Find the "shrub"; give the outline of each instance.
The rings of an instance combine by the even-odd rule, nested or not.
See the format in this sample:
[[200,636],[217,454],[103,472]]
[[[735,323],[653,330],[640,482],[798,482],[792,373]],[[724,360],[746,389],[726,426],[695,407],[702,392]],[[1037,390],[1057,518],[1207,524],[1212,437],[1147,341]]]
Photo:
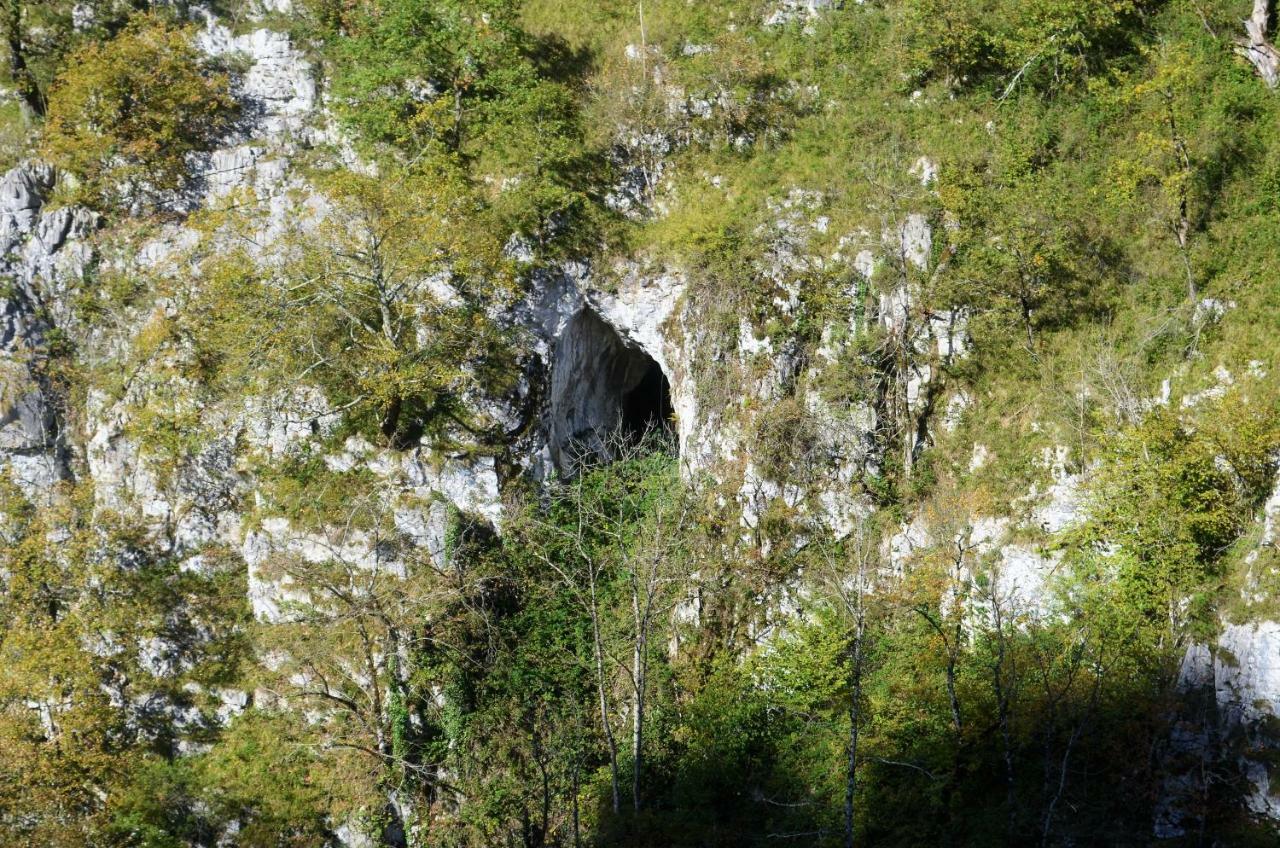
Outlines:
[[120,34],[106,43],[90,43],[71,56],[51,91],[44,149],[51,159],[80,179],[77,199],[100,206],[119,201],[134,205],[151,205],[165,193],[180,189],[188,182],[187,156],[210,147],[229,127],[236,111],[227,73],[212,68],[192,46],[189,30],[170,26],[155,16],[136,16]]

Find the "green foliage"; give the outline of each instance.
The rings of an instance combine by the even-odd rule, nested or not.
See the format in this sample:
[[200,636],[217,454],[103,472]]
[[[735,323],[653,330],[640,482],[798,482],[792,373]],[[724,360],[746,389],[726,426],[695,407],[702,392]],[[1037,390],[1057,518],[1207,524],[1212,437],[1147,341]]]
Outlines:
[[43,146],[48,156],[80,180],[77,199],[110,207],[120,202],[146,207],[168,192],[183,187],[188,179],[187,155],[208,148],[228,129],[237,109],[226,73],[210,68],[191,43],[192,30],[171,26],[156,16],[137,16],[117,36],[103,43],[89,42],[72,55],[51,89]]
[[493,102],[509,96],[510,74],[527,61],[528,44],[515,19],[516,4],[501,0],[481,4],[381,2],[359,4],[343,11],[333,34],[339,39],[335,59],[335,92],[348,102],[347,119],[368,139],[405,147],[415,153],[433,144],[458,149],[474,123],[483,123],[483,113]]
[[[1156,411],[1130,430],[1104,442],[1105,463],[1094,481],[1089,521],[1080,529],[1078,543],[1096,558],[1099,579],[1112,580],[1127,607],[1178,629],[1187,614],[1181,609],[1186,598],[1205,600],[1196,594],[1211,589],[1210,581],[1221,576],[1224,556],[1243,529],[1253,505],[1266,491],[1275,464],[1274,452],[1280,444],[1280,420],[1268,404],[1246,403],[1235,394],[1198,414],[1198,427],[1166,410]],[[1204,612],[1193,604],[1191,615]]]
[[511,340],[501,334],[489,314],[512,300],[516,292],[511,266],[485,225],[486,213],[449,161],[434,157],[372,178],[344,170],[317,176],[329,204],[319,221],[303,221],[282,243],[283,264],[273,269],[259,268],[240,254],[212,256],[205,271],[207,283],[190,321],[208,381],[235,389],[248,379],[275,403],[304,385],[317,386],[355,432],[400,449],[415,444],[424,432],[458,427],[480,441],[490,436],[493,423],[476,417],[465,400],[469,393],[501,392],[511,381]]
[[30,129],[19,105],[13,102],[8,102],[0,106],[0,168],[7,170],[15,165],[27,154],[31,139]]
[[145,9],[147,5],[139,0],[89,0],[85,2],[67,2],[63,0],[44,0],[40,2],[6,1],[0,9],[0,48],[5,56],[4,79],[17,95],[18,105],[23,106],[25,124],[45,112],[48,90],[54,78],[66,63],[68,55],[84,44],[104,40],[120,30],[134,12]]
[[1030,128],[1011,126],[986,167],[967,167],[961,162],[948,169],[938,190],[958,226],[954,276],[949,282],[954,300],[972,311],[975,320],[972,332],[980,344],[1005,352],[1011,344],[1022,345],[1033,358],[1042,332],[1069,326],[1102,314],[1116,288],[1115,277],[1124,267],[1117,250],[1108,243],[1106,233],[1098,233],[1065,186],[1072,177],[1042,163],[1053,156],[1048,141],[1032,135],[1046,129],[1033,123]]
[[219,820],[241,822],[236,844],[254,848],[282,845],[300,848],[326,845],[330,835],[327,796],[333,788],[323,781],[305,725],[288,713],[252,710],[236,719],[208,755],[196,761],[192,783]]
[[[94,516],[87,491],[71,492],[59,504],[35,506],[3,480],[4,534],[0,542],[0,570],[5,575],[0,597],[0,759],[4,790],[0,794],[0,844],[81,845],[99,831],[108,832],[122,820],[135,822],[142,788],[183,745],[206,742],[215,736],[211,717],[218,704],[211,692],[237,681],[247,648],[243,636],[246,585],[226,559],[209,550],[200,569],[187,569],[161,552],[143,530],[105,512]],[[150,822],[157,836],[144,844],[170,844],[182,830]],[[170,719],[169,710],[190,711],[193,719],[182,728]]]
[[898,11],[901,33],[916,76],[926,79],[941,76],[951,85],[978,84],[997,75],[1010,91],[1019,83],[1051,90],[1079,84],[1086,73],[1101,70],[1104,61],[1133,38],[1142,15],[1157,4],[1140,0],[1050,0],[968,0],[958,3],[927,0],[903,3]]
[[[318,846],[345,824],[384,842],[451,845],[843,845],[848,791],[855,844],[1145,845],[1167,776],[1170,723],[1214,720],[1174,687],[1184,644],[1211,636],[1244,585],[1265,591],[1275,551],[1255,552],[1254,512],[1273,485],[1280,434],[1273,323],[1280,306],[1277,101],[1227,48],[1243,11],[1229,4],[975,0],[840,4],[812,19],[765,27],[763,3],[313,0],[288,20],[323,73],[333,112],[368,168],[342,169],[328,148],[304,152],[315,197],[299,197],[282,238],[261,244],[258,198],[246,191],[188,221],[203,236],[174,280],[105,270],[74,297],[75,322],[48,331],[39,376],[81,404],[88,383],[130,406],[127,433],[167,491],[231,411],[302,413],[318,427],[309,443],[274,454],[236,448],[254,502],[242,529],[263,544],[252,577],[283,588],[273,610],[248,620],[244,563],[218,548],[179,562],[152,535],[79,491],[59,507],[36,506],[12,487],[0,492],[0,844]],[[848,415],[875,412],[877,455],[857,480],[881,512],[838,542],[816,527],[811,499],[777,499],[746,529],[735,482],[687,481],[670,453],[627,444],[621,460],[523,491],[505,424],[482,411],[515,386],[527,342],[502,319],[550,260],[592,258],[598,275],[619,255],[687,275],[683,336],[700,407],[733,428],[741,411],[759,414],[745,435],[757,473],[804,494],[832,484],[815,394]],[[200,60],[186,29],[110,2],[80,31],[63,3],[24,4],[18,22],[33,74],[9,73],[19,94],[52,91],[43,147],[80,181],[79,200],[144,209],[185,184],[186,158],[215,144],[234,116],[227,73]],[[1015,605],[1001,559],[976,542],[978,518],[1022,519],[1046,484],[1046,454],[1086,481],[1085,511],[1037,605]],[[507,510],[501,536],[444,500],[420,499],[363,462],[343,471],[332,460],[352,436],[429,461],[455,448],[498,456]],[[965,359],[895,341],[879,313],[901,289],[910,292],[907,322],[963,322],[972,345]],[[1241,845],[1240,777],[1225,766],[1205,778],[1206,831]],[[932,223],[933,248],[919,268],[891,241],[911,213]],[[920,513],[932,539],[888,563],[886,534]],[[791,368],[778,403],[759,410],[742,389],[772,376],[783,352]],[[624,177],[653,205],[624,222],[603,201]],[[254,691],[251,708],[224,724],[212,720],[219,690]],[[143,661],[156,642],[194,644],[163,672]],[[128,354],[79,369],[80,355],[128,336]],[[416,520],[444,530],[442,548],[430,551],[405,529]],[[773,347],[749,362],[739,357],[742,326]],[[970,400],[955,426],[938,426],[958,389]],[[865,249],[878,267],[866,278],[847,261]],[[922,368],[937,396],[908,401]],[[911,169],[924,154],[938,167],[926,186]],[[200,716],[180,725],[142,701]],[[533,263],[512,260],[507,244],[531,245]],[[1018,527],[1020,545],[1045,541],[1033,527]]]
[[344,122],[375,150],[388,146],[413,161],[443,154],[466,160],[496,189],[489,197],[507,227],[545,245],[557,239],[583,239],[583,230],[597,213],[588,195],[595,159],[585,148],[571,79],[575,59],[550,43],[540,43],[520,27],[517,4],[509,0],[413,2],[402,0],[372,0],[343,6],[316,4],[317,16],[331,46],[332,84]]

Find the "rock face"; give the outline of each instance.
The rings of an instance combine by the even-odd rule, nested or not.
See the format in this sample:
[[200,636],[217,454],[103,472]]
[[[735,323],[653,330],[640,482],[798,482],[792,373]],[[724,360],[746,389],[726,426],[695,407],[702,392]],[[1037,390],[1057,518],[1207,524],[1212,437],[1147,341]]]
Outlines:
[[[1244,788],[1242,802],[1252,814],[1280,821],[1280,793],[1275,790],[1276,757],[1280,750],[1280,623],[1261,611],[1253,621],[1225,621],[1215,641],[1190,645],[1183,660],[1178,684],[1192,713],[1176,722],[1169,746],[1173,763],[1160,804],[1154,833],[1162,839],[1184,836],[1197,824],[1193,814],[1196,798],[1208,791],[1202,776],[1209,766],[1237,773]],[[1277,545],[1280,541],[1280,479],[1263,507],[1257,544],[1243,556],[1248,572],[1242,594],[1247,609],[1269,603],[1272,594],[1263,588],[1275,579]]]
[[[270,404],[248,397],[239,409],[201,410],[201,415],[222,425],[224,436],[182,462],[174,472],[163,476],[131,430],[137,411],[174,398],[196,397],[197,392],[172,374],[170,358],[162,357],[142,363],[121,394],[90,390],[85,412],[84,460],[99,506],[142,515],[152,521],[178,552],[191,551],[211,542],[240,545],[240,513],[249,482],[238,473],[236,455],[246,446],[272,453],[324,430],[324,398],[305,395]],[[237,36],[209,14],[196,38],[197,47],[211,56],[242,58],[248,69],[237,80],[236,92],[244,118],[222,147],[192,163],[193,189],[176,206],[188,212],[217,205],[238,191],[258,205],[253,243],[259,253],[314,210],[303,180],[289,170],[294,155],[325,137],[328,116],[319,109],[314,71],[286,34],[262,28]],[[130,255],[114,260],[118,271],[164,276],[190,275],[189,252],[200,243],[200,234],[182,224],[170,224]],[[116,338],[95,340],[99,346],[129,349],[154,315],[142,314]],[[173,305],[158,303],[160,314]]]
[[[880,436],[893,413],[903,418],[908,458],[957,419],[972,399],[946,390],[942,373],[967,355],[966,315],[959,311],[920,312],[918,278],[946,259],[946,227],[915,211],[878,232],[848,232],[834,252],[816,247],[831,226],[818,193],[794,190],[769,202],[770,220],[752,234],[764,248],[754,273],[769,289],[768,313],[782,323],[802,320],[805,281],[820,273],[838,276],[850,309],[821,327],[812,352],[746,315],[721,338],[705,325],[685,270],[637,258],[603,269],[578,260],[531,271],[526,299],[501,319],[528,342],[521,386],[492,413],[512,437],[505,456],[473,455],[424,445],[398,452],[352,436],[319,457],[331,471],[366,471],[381,484],[383,507],[399,534],[439,558],[455,513],[502,531],[504,486],[520,474],[543,482],[610,458],[648,431],[664,432],[676,442],[685,476],[722,483],[737,509],[742,537],[767,549],[766,516],[775,508],[843,538],[873,509],[858,483],[885,464]],[[92,480],[97,506],[143,517],[190,567],[199,567],[201,547],[216,543],[238,552],[246,564],[253,613],[263,622],[279,621],[302,595],[264,568],[279,553],[308,560],[339,558],[355,569],[401,568],[369,535],[340,528],[300,529],[281,515],[260,514],[248,522],[256,485],[243,457],[274,461],[318,447],[338,421],[319,388],[303,385],[287,397],[245,397],[232,406],[200,407],[193,391],[160,354],[140,364],[120,391],[89,390],[81,421],[69,422],[49,371],[58,334],[76,331],[71,303],[101,256],[90,243],[99,220],[82,208],[45,209],[56,178],[49,166],[26,162],[0,178],[0,462],[31,497],[47,496],[58,481],[82,474]],[[303,150],[332,142],[358,167],[325,113],[311,65],[287,35],[262,28],[239,36],[209,16],[197,42],[208,55],[244,57],[247,69],[237,84],[246,122],[193,167],[198,186],[179,206],[188,213],[242,195],[259,205],[256,259],[289,227],[324,210],[292,163]],[[1253,812],[1280,820],[1280,797],[1271,791],[1270,756],[1280,745],[1270,730],[1280,712],[1280,622],[1226,623],[1215,644],[1192,646],[1181,669],[1184,692],[1208,694],[1213,719],[1177,722],[1170,749],[1200,764],[1221,738],[1240,739],[1233,761],[1253,788],[1244,801]],[[991,599],[1021,617],[1047,614],[1048,583],[1060,559],[1028,538],[1050,538],[1079,519],[1081,475],[1068,472],[1064,447],[1042,457],[1047,487],[1026,494],[1018,518],[970,516],[962,527],[945,526],[936,516],[915,515],[888,541],[884,558],[897,569],[917,550],[952,535],[994,567]],[[822,391],[824,377],[854,354],[852,340],[874,330],[903,351],[897,411],[885,399],[835,400]],[[656,198],[673,138],[636,134],[617,142],[627,166],[609,198],[615,209],[637,219],[661,214]],[[136,433],[137,413],[177,395],[215,436],[165,472]],[[117,265],[171,277],[191,272],[189,252],[201,236],[181,223],[170,223]],[[1263,555],[1280,541],[1279,485],[1268,502],[1245,601],[1263,602],[1280,561]],[[1190,772],[1170,777],[1155,832],[1163,838],[1188,833],[1184,800],[1200,789]],[[834,0],[785,0],[768,11],[769,26],[815,21]],[[94,345],[130,349],[152,315],[136,315],[137,323]],[[681,97],[677,107],[700,116],[716,104]],[[923,157],[914,170],[927,190],[937,167]],[[532,252],[513,239],[508,254],[531,268]],[[248,706],[244,693],[227,693],[227,714]],[[987,449],[975,444],[971,472],[988,462]],[[787,444],[782,459],[770,455],[769,440]],[[690,601],[677,614],[693,621],[698,613]],[[884,294],[870,298],[872,280]]]
[[[686,298],[687,281],[680,270],[631,261],[604,270],[571,261],[532,280],[530,299],[507,319],[529,338],[530,369],[512,408],[491,410],[513,432],[532,421],[511,451],[510,468],[542,478],[571,472],[579,455],[608,459],[610,435],[619,430],[633,439],[646,428],[672,431],[687,476],[707,475],[738,486],[744,532],[751,534],[774,503],[845,533],[868,508],[855,483],[877,460],[872,435],[878,418],[871,405],[832,404],[812,387],[800,392],[804,411],[817,423],[803,461],[777,468],[753,459],[753,444],[768,424],[767,410],[802,382],[815,382],[844,352],[838,334],[859,331],[855,325],[825,332],[821,355],[810,362],[744,323],[735,338],[713,339]],[[242,500],[253,484],[239,475],[235,457],[245,446],[277,455],[325,430],[322,399],[247,400],[241,409],[202,410],[200,414],[221,422],[227,437],[181,465],[165,483],[130,430],[131,416],[164,395],[193,395],[158,360],[143,364],[121,396],[91,390],[78,443],[100,506],[136,512],[156,522],[179,549],[190,550],[213,540],[240,547]],[[223,146],[192,166],[200,178],[180,206],[191,212],[244,191],[262,209],[253,242],[260,251],[301,218],[324,212],[290,164],[299,151],[321,142],[339,141],[318,96],[313,68],[285,34],[261,29],[237,35],[209,15],[197,36],[198,47],[212,56],[240,56],[247,67],[236,85],[246,119]],[[54,175],[35,166],[11,172],[2,186],[5,257],[26,289],[5,302],[5,351],[12,364],[25,349],[37,347],[66,301],[67,286],[95,256],[82,242],[95,220],[81,209],[40,213]],[[810,247],[811,236],[827,232],[819,195],[796,191],[770,204],[775,220],[757,233],[769,246],[759,272],[777,288],[776,307],[789,320],[800,307],[799,276],[832,267],[847,266],[863,281],[876,271],[872,252],[824,257]],[[53,401],[26,367],[23,388],[6,407],[0,449],[38,488],[69,471]],[[181,224],[170,224],[122,263],[152,274],[181,275],[199,236]],[[636,174],[624,173],[617,195],[628,197],[628,214],[653,215],[663,156],[677,143],[672,138],[643,139],[642,185],[626,187]],[[485,492],[455,504],[500,525],[497,471],[471,468],[447,485],[455,492]],[[882,242],[923,268],[932,245],[929,221],[914,214]],[[727,396],[709,397],[708,362],[732,371]],[[149,316],[138,315],[138,325],[103,343],[127,349]],[[828,3],[786,5],[785,14],[815,17]],[[377,451],[358,451],[360,464],[395,463]],[[933,352],[934,327],[930,323],[915,347]],[[880,319],[893,325],[894,304],[885,304]],[[942,345],[948,355],[960,346],[949,337]]]
[[686,350],[672,341],[673,317],[680,308],[685,281],[676,274],[647,275],[634,268],[622,269],[620,285],[610,293],[595,288],[589,267],[569,264],[559,276],[534,287],[532,298],[517,317],[533,337],[533,353],[542,364],[537,370],[547,381],[539,430],[530,452],[542,455],[534,470],[540,475],[571,472],[578,460],[593,457],[608,459],[617,448],[608,442],[639,436],[645,429],[670,429],[683,445],[693,418],[692,390]]
[[1185,697],[1182,713],[1174,723],[1168,746],[1168,772],[1153,831],[1158,838],[1182,838],[1199,826],[1196,814],[1197,802],[1211,790],[1204,775],[1213,772],[1239,775],[1244,807],[1257,816],[1280,820],[1280,794],[1275,791],[1272,774],[1274,759],[1280,747],[1276,724],[1280,711],[1280,622],[1262,621],[1245,624],[1226,624],[1215,645],[1195,644],[1188,649],[1180,671],[1179,688]]
[[[796,467],[772,468],[752,459],[754,433],[768,422],[768,410],[800,380],[814,380],[842,354],[833,334],[822,359],[808,363],[746,324],[730,339],[712,339],[685,295],[688,283],[682,270],[629,260],[609,269],[573,262],[535,273],[528,300],[504,319],[528,339],[529,368],[511,407],[491,410],[517,436],[504,463],[439,453],[426,446],[402,454],[352,440],[324,461],[333,468],[365,468],[386,482],[397,527],[432,551],[442,543],[441,503],[500,529],[502,486],[511,475],[529,473],[539,479],[572,472],[580,459],[610,459],[614,434],[633,441],[647,430],[669,431],[688,477],[707,475],[739,487],[744,532],[751,534],[763,513],[777,502],[843,532],[867,509],[854,483],[875,458],[870,436],[877,418],[869,405],[848,409],[806,389],[802,405],[819,423],[802,482]],[[197,388],[176,374],[178,351],[145,358],[117,391],[91,387],[74,432],[69,432],[45,372],[47,341],[54,332],[76,332],[71,300],[90,267],[107,262],[116,271],[178,278],[192,273],[192,252],[204,237],[180,221],[169,222],[143,243],[107,256],[88,244],[98,220],[84,209],[43,209],[56,177],[46,165],[17,167],[0,182],[0,239],[5,277],[14,281],[0,305],[0,337],[4,383],[0,419],[0,459],[35,494],[76,470],[92,480],[97,506],[145,518],[175,553],[198,561],[201,547],[215,542],[241,552],[249,565],[255,610],[263,618],[275,617],[289,588],[259,581],[255,565],[275,549],[304,554],[324,542],[270,515],[244,526],[255,482],[244,470],[246,454],[277,460],[329,433],[334,421],[319,390],[303,386],[289,398],[243,398],[239,406],[200,407]],[[254,249],[264,257],[281,232],[324,209],[291,163],[307,147],[333,143],[348,157],[319,97],[314,69],[287,35],[262,28],[238,35],[207,14],[196,45],[210,56],[236,57],[244,70],[235,84],[244,119],[221,147],[192,162],[193,187],[173,208],[190,213],[228,200],[258,204]],[[776,285],[783,316],[800,308],[797,276],[853,259],[820,256],[809,241],[828,227],[816,194],[795,191],[770,206],[776,220],[758,233],[770,246],[759,272]],[[139,411],[175,404],[218,434],[192,455],[161,462],[139,436]],[[677,145],[675,139],[654,137],[637,140],[616,193],[629,214],[652,216],[665,155]],[[104,357],[133,350],[149,322],[178,306],[163,301],[128,325],[84,340]],[[707,396],[707,362],[728,365],[743,386],[726,397]],[[923,262],[931,239],[928,222],[916,215],[898,238]],[[366,540],[344,539],[339,547],[359,564],[375,554]],[[813,18],[827,3],[789,4],[784,12]],[[873,261],[859,254],[857,266],[870,275]],[[528,251],[513,243],[511,253],[517,260]]]
[[287,34],[261,28],[237,37],[210,15],[197,38],[197,46],[211,56],[244,55],[251,63],[236,94],[256,132],[278,137],[291,133],[300,133],[311,124],[317,99],[316,81],[310,64],[294,46]]
[[1256,813],[1280,819],[1280,794],[1273,791],[1267,755],[1280,749],[1280,740],[1274,732],[1272,723],[1280,713],[1280,624],[1271,620],[1243,625],[1228,625],[1219,637],[1214,663],[1213,689],[1219,712],[1221,731],[1224,736],[1243,735],[1245,752],[1239,761],[1253,788],[1244,798],[1249,808]]
[[61,401],[50,378],[50,335],[67,311],[67,301],[86,272],[91,255],[84,238],[96,227],[96,217],[84,210],[65,208],[47,211],[44,204],[53,187],[54,173],[48,165],[27,163],[10,170],[0,181],[0,277],[8,283],[0,293],[0,468],[9,468],[15,480],[31,495],[47,493],[55,482],[70,476],[68,448],[59,411]]
[[817,19],[823,11],[836,6],[836,0],[782,0],[764,19],[764,25],[769,26],[780,26],[796,21],[803,21],[810,22]]

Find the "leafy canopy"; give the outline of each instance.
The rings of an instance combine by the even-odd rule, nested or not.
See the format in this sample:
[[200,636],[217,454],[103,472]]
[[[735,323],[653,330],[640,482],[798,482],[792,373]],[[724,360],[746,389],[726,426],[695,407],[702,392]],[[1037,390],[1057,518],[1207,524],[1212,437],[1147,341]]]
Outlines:
[[70,57],[51,89],[44,144],[46,155],[81,180],[80,200],[99,205],[120,201],[146,207],[168,192],[182,188],[190,180],[188,155],[209,148],[230,127],[237,110],[228,74],[212,67],[192,45],[190,29],[173,26],[154,15],[134,17],[121,33],[107,42],[89,42]]
[[369,176],[343,170],[318,176],[317,185],[324,193],[324,209],[282,238],[277,263],[262,267],[243,256],[214,256],[206,270],[208,285],[195,317],[195,332],[215,378],[232,390],[247,377],[268,396],[308,383],[319,387],[355,430],[400,448],[414,444],[424,431],[450,425],[481,434],[491,423],[472,416],[471,396],[501,390],[510,378],[511,340],[500,333],[489,313],[517,292],[509,262],[485,225],[486,214],[457,169],[445,157],[433,157],[414,166]]

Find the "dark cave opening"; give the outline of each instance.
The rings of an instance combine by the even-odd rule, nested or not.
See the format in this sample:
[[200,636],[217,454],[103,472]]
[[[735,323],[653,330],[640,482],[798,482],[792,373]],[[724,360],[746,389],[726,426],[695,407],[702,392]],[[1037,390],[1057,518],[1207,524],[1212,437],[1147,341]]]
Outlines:
[[624,439],[638,443],[650,434],[670,438],[674,431],[672,420],[673,408],[668,380],[655,360],[640,352],[645,361],[643,374],[633,388],[622,393],[620,409],[620,426]]
[[661,365],[638,345],[625,341],[614,328],[590,309],[583,309],[571,320],[559,340],[553,367],[549,428],[549,445],[554,463],[561,473],[571,477],[581,466],[612,461],[628,449],[642,444],[663,449],[675,449],[676,432],[673,420],[674,408],[670,385]]

